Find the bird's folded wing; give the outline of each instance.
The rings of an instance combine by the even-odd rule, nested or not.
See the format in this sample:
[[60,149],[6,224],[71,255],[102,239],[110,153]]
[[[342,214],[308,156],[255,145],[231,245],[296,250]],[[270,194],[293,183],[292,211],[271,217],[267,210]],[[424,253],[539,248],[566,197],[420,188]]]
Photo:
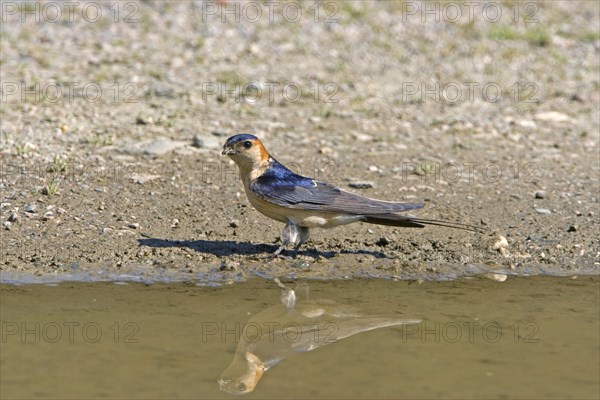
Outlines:
[[265,179],[257,178],[250,186],[251,191],[257,196],[266,201],[289,208],[361,215],[368,214],[390,213],[422,208],[424,204],[416,203],[395,203],[371,199],[347,192],[327,183],[307,179],[303,181],[290,184],[278,179]]

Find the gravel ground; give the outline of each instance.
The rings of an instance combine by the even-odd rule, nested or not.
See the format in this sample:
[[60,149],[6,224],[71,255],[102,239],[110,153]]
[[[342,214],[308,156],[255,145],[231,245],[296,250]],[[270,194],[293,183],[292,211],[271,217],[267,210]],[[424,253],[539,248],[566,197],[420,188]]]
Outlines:
[[[81,2],[73,9],[55,2],[25,3],[3,2],[1,33],[2,132],[1,143],[1,262],[2,280],[115,277],[215,281],[284,275],[315,278],[382,277],[401,279],[443,279],[484,272],[568,274],[597,273],[600,262],[599,184],[600,12],[599,2],[491,2],[459,10],[453,2],[281,2],[268,7],[259,2]],[[481,225],[488,230],[483,235],[443,228],[403,229],[361,224],[315,232],[296,260],[284,258],[267,264],[262,257],[275,249],[283,225],[265,218],[248,205],[234,165],[219,152],[227,136],[242,132],[256,133],[275,157],[295,170],[367,196],[388,200],[426,202],[418,216]]]

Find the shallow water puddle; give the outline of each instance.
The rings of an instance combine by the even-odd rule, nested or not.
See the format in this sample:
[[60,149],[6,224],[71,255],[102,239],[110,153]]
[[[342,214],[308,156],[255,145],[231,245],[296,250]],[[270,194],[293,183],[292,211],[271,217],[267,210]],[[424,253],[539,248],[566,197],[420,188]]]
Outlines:
[[[236,352],[239,341],[261,358],[279,361],[253,381],[257,386],[243,398],[541,398],[596,398],[600,397],[599,277],[582,275],[576,279],[552,277],[509,277],[505,283],[479,278],[442,282],[407,283],[380,280],[312,281],[297,287],[297,302],[292,308],[282,303],[282,292],[273,281],[259,280],[219,287],[202,287],[180,284],[61,283],[56,285],[1,285],[0,297],[2,331],[0,359],[1,398],[233,398],[231,394],[220,390],[218,379],[243,377],[249,364],[244,353]],[[422,320],[408,325],[382,326],[364,332],[358,317],[391,321]],[[348,328],[348,321],[360,330],[338,341],[331,335]],[[310,323],[300,321],[300,314],[316,327],[309,336],[299,334]],[[284,327],[286,334],[275,340],[274,332]],[[308,352],[298,352],[301,344],[315,347]],[[248,347],[258,339],[263,347]],[[288,288],[296,288],[296,283],[286,283]]]

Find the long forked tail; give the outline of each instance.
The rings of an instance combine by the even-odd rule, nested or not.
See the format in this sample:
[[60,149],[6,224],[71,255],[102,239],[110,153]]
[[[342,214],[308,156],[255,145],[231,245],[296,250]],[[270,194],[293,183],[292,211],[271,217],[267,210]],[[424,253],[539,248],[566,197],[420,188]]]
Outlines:
[[439,220],[418,218],[390,213],[385,213],[383,214],[376,214],[364,215],[363,222],[371,223],[381,225],[401,227],[407,227],[422,228],[426,225],[434,225],[459,229],[481,233],[485,231],[485,228],[472,225]]

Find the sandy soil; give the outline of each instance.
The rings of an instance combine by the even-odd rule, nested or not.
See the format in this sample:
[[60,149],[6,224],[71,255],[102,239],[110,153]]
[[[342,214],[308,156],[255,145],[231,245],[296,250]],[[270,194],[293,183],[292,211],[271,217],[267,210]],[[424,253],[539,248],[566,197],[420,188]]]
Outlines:
[[[4,280],[21,274],[44,278],[88,275],[93,279],[116,275],[141,276],[150,279],[231,280],[283,274],[313,278],[372,276],[405,279],[434,279],[490,271],[562,274],[597,273],[600,264],[599,181],[599,6],[597,2],[562,2],[492,3],[501,13],[497,22],[490,7],[457,17],[446,3],[432,2],[435,15],[425,13],[420,2],[361,2],[283,3],[273,6],[272,15],[258,3],[145,2],[107,3],[83,2],[71,12],[42,3],[30,10],[20,6],[4,10],[1,37],[2,125],[0,267]],[[219,152],[227,136],[242,132],[256,133],[275,157],[295,170],[370,197],[427,204],[418,216],[481,225],[489,230],[483,235],[444,228],[402,229],[360,224],[316,232],[296,260],[280,259],[268,264],[262,258],[274,250],[283,225],[267,219],[248,205],[234,165]]]

